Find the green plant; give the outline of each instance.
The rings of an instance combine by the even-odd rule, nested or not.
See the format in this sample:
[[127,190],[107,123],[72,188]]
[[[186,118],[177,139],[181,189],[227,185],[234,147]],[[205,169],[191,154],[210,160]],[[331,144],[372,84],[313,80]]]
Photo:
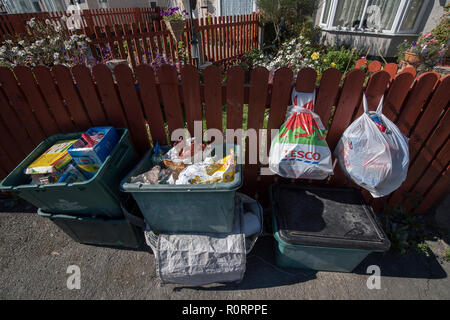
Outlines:
[[24,65],[32,67],[38,65],[52,66],[58,64],[70,66],[82,63],[88,63],[91,58],[89,44],[91,40],[84,35],[70,35],[63,29],[59,26],[54,24],[48,19],[44,22],[33,19],[27,22],[26,31],[26,35],[19,35],[13,39],[8,39],[3,42],[0,47],[0,65],[12,68],[18,65]]
[[186,10],[180,11],[182,10],[178,7],[173,7],[175,8],[169,8],[166,10],[161,10],[160,14],[164,20],[169,21],[182,21],[186,19],[188,15],[188,13]]
[[448,262],[450,262],[450,248],[447,248],[445,254],[445,260]]
[[[391,248],[402,255],[413,250],[423,254],[427,257],[430,257],[432,252],[427,242],[428,241],[434,241],[443,237],[441,230],[427,224],[424,216],[416,215],[409,211],[403,206],[401,205],[393,207],[385,206],[385,214],[382,215],[380,220],[383,228],[391,242]],[[408,198],[414,208],[415,203],[417,204],[419,199],[411,195]]]
[[432,32],[420,35],[417,41],[410,42],[405,39],[398,47],[397,55],[401,61],[405,58],[405,53],[407,52],[418,55],[421,61],[417,68],[419,72],[431,71],[444,57],[447,51],[447,47],[445,44],[441,44],[434,34]]
[[441,45],[447,46],[450,38],[450,4],[447,4],[444,10],[444,13],[439,24],[431,31],[435,36],[435,38],[439,41],[437,42]]
[[257,0],[257,4],[262,14],[262,18],[264,22],[273,23],[275,30],[275,36],[274,43],[281,43],[280,35],[283,27],[289,31],[298,23],[303,23],[306,19],[312,15],[317,5],[317,1],[309,0]]

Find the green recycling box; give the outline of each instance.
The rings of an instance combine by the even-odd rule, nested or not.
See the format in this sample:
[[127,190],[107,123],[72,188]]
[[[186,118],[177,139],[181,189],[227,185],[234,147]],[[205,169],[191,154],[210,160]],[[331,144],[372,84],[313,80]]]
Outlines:
[[323,271],[350,272],[368,255],[373,252],[383,252],[389,250],[390,242],[377,221],[372,209],[365,203],[361,194],[358,190],[350,188],[336,188],[316,187],[292,184],[276,184],[271,186],[270,191],[273,219],[274,236],[276,241],[276,262],[278,266],[284,267],[310,269]]
[[129,221],[125,218],[113,218],[80,216],[64,214],[50,214],[38,209],[39,216],[50,219],[55,224],[75,241],[84,244],[110,246],[130,248],[139,248],[143,242],[143,231],[135,226],[131,225]]
[[[235,193],[242,185],[242,165],[238,163],[236,167],[235,177],[232,182],[226,183],[187,185],[169,185],[165,184],[155,185],[146,185],[139,183],[131,183],[130,179],[151,169],[151,158],[154,150],[150,150],[141,161],[123,180],[121,184],[122,191],[132,194],[138,205],[146,221],[152,230],[160,232],[207,233],[226,233],[232,231],[234,221],[235,203]],[[233,147],[235,156],[239,160],[241,150],[238,145],[216,145],[216,148],[223,148],[223,154],[228,155]]]
[[87,215],[91,216],[124,217],[120,205],[120,195],[119,184],[124,175],[139,161],[129,139],[129,133],[127,129],[116,129],[120,139],[97,173],[90,179],[82,182],[70,183],[58,183],[43,185],[29,184],[29,177],[24,173],[25,169],[36,159],[49,148],[58,141],[76,139],[80,137],[82,133],[56,134],[46,139],[33,150],[0,184],[0,190],[15,194],[47,213]]

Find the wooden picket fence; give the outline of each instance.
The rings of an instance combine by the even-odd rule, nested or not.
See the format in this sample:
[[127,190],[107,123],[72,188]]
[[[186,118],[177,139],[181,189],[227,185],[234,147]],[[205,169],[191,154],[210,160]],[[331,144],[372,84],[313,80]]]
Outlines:
[[[99,9],[90,9],[82,10],[80,16],[81,21],[80,23],[82,27],[87,27],[93,30],[97,27],[113,26],[119,24],[145,23],[160,20],[160,7],[153,8],[121,8]],[[52,12],[44,12],[0,15],[0,40],[8,36],[13,36],[25,33],[26,22],[34,18],[41,21],[49,20],[65,28],[67,26],[64,20],[78,13],[74,11],[56,11]]]
[[204,62],[211,62],[222,63],[235,58],[251,50],[259,47],[259,32],[260,15],[255,13],[249,15],[207,18],[187,20],[182,40],[187,57],[183,57],[179,49],[179,44],[174,40],[163,21],[143,22],[128,24],[121,24],[97,26],[93,29],[87,27],[82,31],[93,41],[91,48],[95,58],[101,61],[103,56],[125,59],[129,60],[134,68],[139,64],[153,62],[157,55],[163,55],[174,62],[187,60],[190,65],[194,63],[190,48],[191,34],[191,24],[194,23],[194,31],[200,34],[199,42],[201,46],[202,57]]
[[[182,67],[180,74],[171,65],[164,65],[155,72],[148,64],[136,66],[135,73],[126,65],[116,66],[114,76],[105,65],[99,64],[91,70],[82,65],[72,67],[56,66],[51,69],[41,66],[30,69],[21,65],[12,70],[2,67],[0,73],[0,176],[5,177],[38,144],[49,135],[85,130],[92,126],[110,125],[130,128],[132,142],[141,156],[151,147],[153,140],[168,145],[168,134],[178,128],[187,128],[192,134],[194,121],[204,120],[208,129],[237,129],[243,127],[243,119],[248,119],[245,127],[256,129],[278,129],[283,122],[293,87],[302,92],[317,90],[315,110],[328,127],[327,142],[333,151],[343,132],[354,119],[362,114],[362,92],[366,94],[370,108],[375,109],[384,94],[384,114],[391,119],[410,140],[410,167],[407,179],[400,189],[384,199],[373,200],[367,192],[362,193],[377,210],[381,210],[384,202],[393,205],[402,205],[417,213],[426,212],[447,194],[449,184],[450,136],[450,75],[443,78],[435,72],[426,72],[415,78],[410,72],[401,72],[392,77],[385,71],[374,72],[364,86],[366,75],[362,70],[351,70],[341,82],[342,73],[336,69],[328,69],[323,74],[318,86],[316,80],[317,72],[310,68],[302,69],[294,80],[292,69],[282,68],[275,72],[273,82],[269,82],[269,71],[261,66],[247,74],[241,67],[232,67],[227,71],[225,82],[221,69],[216,66],[207,67],[201,76],[193,65]],[[336,165],[334,176],[325,181],[311,181],[303,180],[287,181],[276,176],[260,175],[261,166],[257,164],[245,164],[243,192],[267,202],[267,187],[275,181],[330,186],[354,186]],[[411,207],[409,200],[412,193],[420,196],[418,207]],[[267,156],[269,147],[266,143],[261,151]],[[249,156],[250,146],[246,145],[246,160]],[[223,126],[223,109],[226,115],[226,126]]]
[[[191,33],[191,24],[193,24],[195,32],[200,33],[201,54],[204,62],[225,63],[251,50],[259,48],[259,37],[260,15],[256,13],[239,16],[215,17],[187,20],[182,40],[186,54],[185,58],[179,48],[179,44],[173,39],[164,22],[159,17],[159,8],[125,8],[121,9],[103,9],[83,10],[82,21],[79,25],[80,29],[73,32],[86,34],[92,41],[91,50],[94,57],[99,61],[104,61],[112,59],[127,59],[134,68],[138,65],[144,63],[151,63],[158,55],[162,55],[174,62],[182,61],[194,65],[194,60],[190,49]],[[10,36],[26,33],[25,22],[34,17],[42,21],[49,19],[61,26],[69,33],[71,33],[62,17],[67,17],[67,12],[46,12],[39,13],[0,15],[0,40]]]

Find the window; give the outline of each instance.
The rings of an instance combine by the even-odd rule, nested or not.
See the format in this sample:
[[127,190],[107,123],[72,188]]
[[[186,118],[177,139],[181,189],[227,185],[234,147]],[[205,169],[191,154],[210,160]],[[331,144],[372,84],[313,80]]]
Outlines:
[[323,5],[324,7],[321,20],[321,24],[325,24],[327,23],[330,11],[331,1],[328,0],[328,1],[325,0]]
[[85,3],[85,0],[71,0],[69,1],[71,5],[73,5]]
[[151,9],[152,8],[156,8],[157,7],[157,3],[155,2],[150,2]]
[[424,6],[425,0],[324,0],[323,2],[320,23],[326,29],[350,31],[366,31],[389,33],[396,33],[398,29],[401,33],[410,33],[414,34]]
[[98,0],[99,2],[99,7],[104,9],[108,8],[108,0]]
[[253,4],[254,0],[221,0],[221,14],[222,16],[243,15],[249,14],[253,12]]
[[42,9],[38,1],[33,1],[32,4],[35,12],[41,12],[42,10]]
[[417,19],[419,15],[422,10],[424,2],[423,0],[411,0],[410,2],[401,26],[400,31],[409,31],[413,30],[415,26],[418,19]]

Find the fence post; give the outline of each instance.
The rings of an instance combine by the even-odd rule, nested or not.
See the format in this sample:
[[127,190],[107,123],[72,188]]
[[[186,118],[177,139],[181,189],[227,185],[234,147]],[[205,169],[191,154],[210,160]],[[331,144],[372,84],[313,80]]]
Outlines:
[[143,22],[142,17],[142,15],[141,8],[137,7],[136,9],[135,7],[135,22],[137,26],[138,24]]
[[95,28],[93,18],[89,9],[84,9],[83,12],[83,16],[86,22],[87,27],[91,30],[95,30]]

